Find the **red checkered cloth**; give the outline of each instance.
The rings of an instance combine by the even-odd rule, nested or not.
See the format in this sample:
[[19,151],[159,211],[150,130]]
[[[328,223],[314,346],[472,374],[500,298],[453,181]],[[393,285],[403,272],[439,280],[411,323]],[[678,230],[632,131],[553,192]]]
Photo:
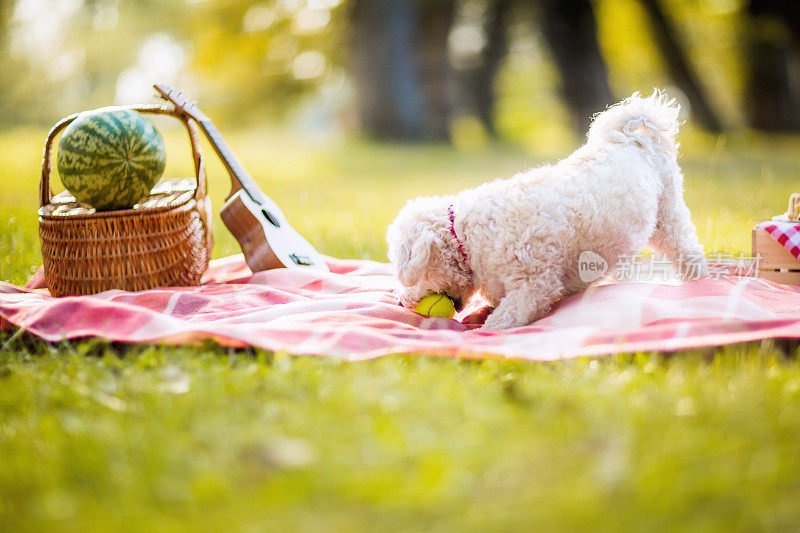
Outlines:
[[795,258],[800,259],[800,225],[796,222],[780,221],[770,220],[758,224],[755,228],[764,230],[774,239],[788,250]]
[[251,274],[240,255],[213,262],[201,287],[151,289],[137,293],[114,290],[91,296],[54,298],[41,288],[41,274],[26,289],[0,282],[0,328],[19,329],[50,341],[95,336],[115,341],[173,344],[196,343],[208,338],[231,347],[256,346],[269,350],[359,360],[399,353],[412,353],[464,358],[508,357],[539,360],[640,351],[668,351],[777,337],[800,338],[800,289],[757,279],[718,275],[687,282],[631,282],[603,284],[558,301],[551,314],[530,325],[500,332],[476,330],[490,310],[477,298],[455,319],[424,317],[399,306],[392,290],[396,287],[390,264],[329,259],[330,272],[279,269]]

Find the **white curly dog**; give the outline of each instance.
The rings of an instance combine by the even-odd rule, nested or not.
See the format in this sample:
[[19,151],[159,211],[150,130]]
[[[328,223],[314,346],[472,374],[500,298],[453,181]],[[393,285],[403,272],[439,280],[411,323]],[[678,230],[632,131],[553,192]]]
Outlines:
[[637,93],[597,115],[589,131],[586,144],[554,165],[544,165],[449,196],[416,198],[405,205],[387,231],[388,253],[403,288],[398,296],[405,307],[412,308],[426,295],[440,291],[452,298],[459,310],[478,290],[494,308],[483,329],[502,329],[526,325],[548,313],[553,302],[568,294],[583,290],[588,284],[580,274],[578,266],[582,252],[590,251],[606,260],[609,272],[613,272],[620,258],[638,253],[646,245],[668,257],[683,278],[707,274],[707,268],[689,211],[683,199],[683,176],[677,160],[678,105],[656,90],[651,97],[642,97]]

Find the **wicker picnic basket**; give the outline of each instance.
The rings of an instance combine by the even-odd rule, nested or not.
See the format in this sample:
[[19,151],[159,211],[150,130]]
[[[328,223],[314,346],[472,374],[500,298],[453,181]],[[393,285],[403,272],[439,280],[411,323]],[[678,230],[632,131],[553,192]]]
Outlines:
[[51,294],[55,296],[91,294],[111,289],[136,291],[162,286],[197,285],[208,265],[213,241],[211,229],[211,203],[207,196],[204,160],[199,144],[197,127],[192,119],[170,107],[152,105],[124,107],[141,113],[172,116],[181,121],[188,132],[195,172],[194,179],[162,179],[147,196],[130,209],[102,212],[79,203],[66,191],[53,196],[50,186],[54,138],[79,115],[71,115],[58,122],[49,132],[45,143],[40,188],[39,226],[45,278]]

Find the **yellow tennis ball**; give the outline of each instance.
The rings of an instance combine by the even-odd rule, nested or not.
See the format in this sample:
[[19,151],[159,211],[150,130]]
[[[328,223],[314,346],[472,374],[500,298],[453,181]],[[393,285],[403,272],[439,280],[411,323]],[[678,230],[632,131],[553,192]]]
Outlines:
[[437,316],[451,318],[455,315],[455,310],[454,303],[447,295],[440,293],[434,293],[423,298],[415,307],[415,311],[420,314],[430,316]]

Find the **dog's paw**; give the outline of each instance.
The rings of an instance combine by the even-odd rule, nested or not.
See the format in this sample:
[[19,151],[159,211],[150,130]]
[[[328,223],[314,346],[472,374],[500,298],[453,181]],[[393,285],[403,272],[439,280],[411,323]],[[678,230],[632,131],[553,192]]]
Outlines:
[[708,266],[705,258],[701,255],[695,255],[692,260],[684,262],[679,266],[678,273],[681,280],[685,282],[708,276],[709,272]]
[[465,326],[471,329],[477,329],[481,327],[485,324],[487,318],[493,310],[493,307],[486,305],[476,310],[469,313],[469,314],[462,318],[461,323]]
[[518,323],[519,322],[518,317],[508,313],[504,313],[502,309],[495,309],[488,317],[479,329],[483,331],[490,331],[503,330],[519,326],[526,325]]

